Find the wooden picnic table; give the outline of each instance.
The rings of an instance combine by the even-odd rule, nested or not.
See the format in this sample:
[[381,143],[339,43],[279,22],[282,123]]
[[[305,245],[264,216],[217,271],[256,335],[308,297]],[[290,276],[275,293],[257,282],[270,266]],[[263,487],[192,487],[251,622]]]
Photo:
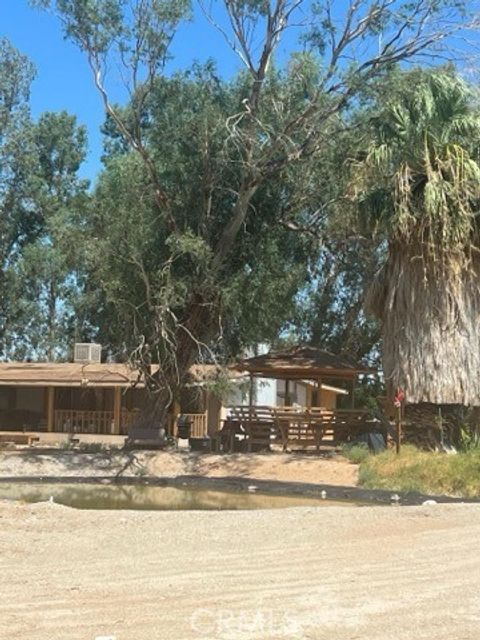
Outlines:
[[245,441],[247,451],[269,449],[271,444],[278,439],[274,417],[273,408],[264,406],[242,406],[230,408],[229,415],[225,421],[221,433],[224,434],[222,441],[229,451],[234,451],[237,436],[241,436]]
[[222,449],[231,452],[235,450],[235,442],[240,438],[245,441],[247,451],[258,449],[269,449],[272,444],[277,443],[281,444],[284,452],[294,447],[304,449],[314,446],[318,452],[322,445],[335,445],[342,442],[348,442],[362,433],[373,430],[378,425],[372,418],[368,410],[329,410],[323,407],[243,407],[231,407],[229,416],[224,422],[221,432]]

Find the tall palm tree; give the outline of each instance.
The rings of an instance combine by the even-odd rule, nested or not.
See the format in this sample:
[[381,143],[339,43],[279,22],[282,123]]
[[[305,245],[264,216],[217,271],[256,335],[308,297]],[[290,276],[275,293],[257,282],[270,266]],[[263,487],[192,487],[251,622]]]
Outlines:
[[480,406],[480,255],[477,249],[480,231],[480,114],[473,90],[451,70],[427,71],[418,70],[400,74],[387,86],[380,106],[371,120],[370,139],[367,150],[353,162],[351,193],[358,214],[384,238],[387,250],[385,263],[368,292],[366,305],[380,320],[382,327],[384,373],[389,390],[405,389],[408,404]]

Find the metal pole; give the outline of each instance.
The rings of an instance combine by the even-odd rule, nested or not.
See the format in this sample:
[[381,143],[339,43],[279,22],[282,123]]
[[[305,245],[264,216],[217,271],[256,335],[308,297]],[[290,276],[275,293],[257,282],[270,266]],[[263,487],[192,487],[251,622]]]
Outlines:
[[396,454],[400,454],[401,445],[402,425],[402,407],[401,405],[396,408]]
[[254,391],[254,379],[253,374],[250,374],[249,404],[248,426],[247,435],[247,448],[250,453],[252,449],[251,440],[251,427],[253,419],[253,413]]
[[405,405],[405,392],[401,389],[397,389],[394,399],[394,405],[396,409],[396,432],[395,436],[396,442],[396,453],[399,454],[400,453],[402,432],[403,408]]

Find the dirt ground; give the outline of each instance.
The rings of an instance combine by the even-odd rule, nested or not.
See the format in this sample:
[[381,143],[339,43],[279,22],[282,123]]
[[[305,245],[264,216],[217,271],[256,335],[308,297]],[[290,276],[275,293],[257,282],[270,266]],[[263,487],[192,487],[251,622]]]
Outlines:
[[80,511],[48,503],[29,505],[0,502],[0,638],[7,640],[92,640],[102,636],[119,640],[232,640],[267,639],[478,640],[480,632],[480,507],[472,505],[437,505],[426,507],[328,507],[236,512],[108,512]]
[[190,453],[186,451],[140,452],[130,456],[120,452],[86,453],[64,450],[21,449],[16,451],[0,451],[0,477],[40,476],[44,477],[83,476],[140,476],[173,477],[184,475],[196,475],[204,477],[232,477],[338,485],[353,486],[357,484],[358,468],[340,456],[331,458],[312,455],[288,453],[248,454],[243,453],[228,455]]

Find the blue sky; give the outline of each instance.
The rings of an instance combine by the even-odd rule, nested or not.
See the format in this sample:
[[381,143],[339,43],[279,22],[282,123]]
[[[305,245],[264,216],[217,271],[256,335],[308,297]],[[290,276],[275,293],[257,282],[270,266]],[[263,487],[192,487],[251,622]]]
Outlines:
[[[77,116],[79,122],[87,126],[89,135],[89,156],[82,169],[83,176],[93,179],[99,170],[102,146],[99,128],[105,118],[100,100],[93,85],[92,78],[83,54],[71,43],[63,38],[60,25],[55,17],[30,7],[27,0],[0,0],[0,35],[8,38],[14,46],[29,57],[36,67],[37,75],[32,87],[31,98],[31,107],[34,118],[46,110],[55,111],[64,109]],[[225,75],[233,73],[238,66],[237,58],[226,47],[221,36],[198,14],[193,22],[183,26],[177,35],[173,50],[175,67],[188,67],[194,59],[203,60],[212,57],[218,58],[219,72]]]
[[[0,0],[0,36],[6,36],[20,51],[28,56],[37,68],[37,77],[32,86],[31,105],[33,116],[37,117],[44,111],[56,111],[64,109],[77,116],[79,122],[87,126],[89,137],[89,152],[87,160],[82,168],[82,174],[93,180],[101,167],[100,158],[102,151],[101,135],[99,129],[104,119],[103,109],[84,56],[73,44],[63,38],[60,24],[54,16],[30,7],[27,0]],[[210,57],[216,59],[220,75],[229,76],[240,66],[239,60],[230,50],[219,33],[211,26],[197,7],[193,22],[182,25],[176,36],[172,50],[174,57],[169,69],[189,67],[194,60],[204,61]],[[289,34],[278,54],[283,58],[295,39],[295,31]],[[337,7],[341,14],[341,1]]]

